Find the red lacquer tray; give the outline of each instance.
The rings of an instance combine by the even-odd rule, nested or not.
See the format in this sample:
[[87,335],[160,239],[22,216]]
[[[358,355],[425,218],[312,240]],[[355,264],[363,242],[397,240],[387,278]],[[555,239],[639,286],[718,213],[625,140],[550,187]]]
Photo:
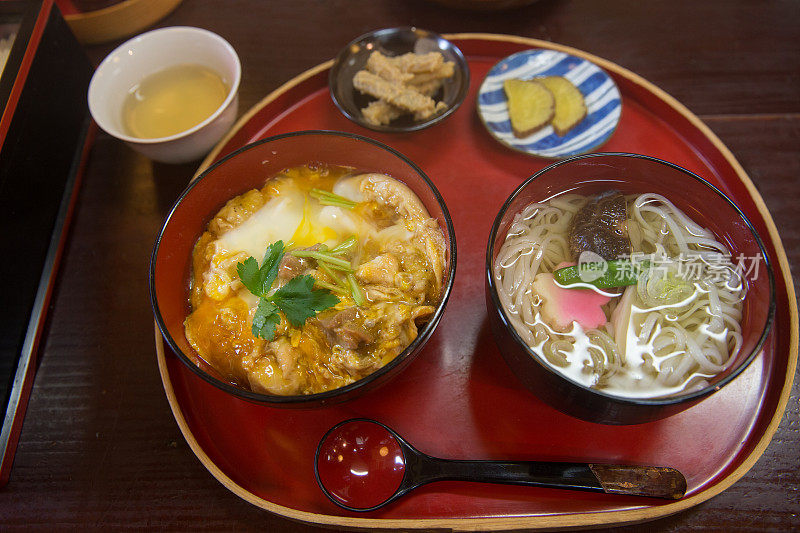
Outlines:
[[[380,135],[349,122],[333,105],[326,86],[330,62],[311,69],[275,91],[247,113],[200,167],[247,143],[274,134],[310,129],[330,129],[359,133],[382,141],[410,157],[429,175],[447,201],[455,226],[459,253],[455,285],[443,319],[423,352],[402,375],[384,387],[348,404],[319,410],[285,410],[262,407],[231,397],[198,378],[166,348],[157,330],[156,346],[164,387],[179,426],[196,455],[219,481],[243,499],[272,512],[307,522],[348,527],[485,529],[564,528],[641,522],[678,512],[720,493],[741,477],[763,453],[785,410],[797,357],[797,308],[786,256],[771,217],[745,172],[713,133],[678,102],[641,78],[605,60],[552,43],[499,35],[458,34],[450,36],[468,57],[472,78],[470,92],[461,108],[441,124],[416,133]],[[624,98],[621,124],[602,150],[643,153],[672,161],[707,178],[729,194],[753,222],[763,238],[776,271],[777,317],[764,351],[744,373],[718,393],[685,412],[661,421],[628,427],[606,426],[579,421],[548,407],[521,386],[498,353],[488,328],[484,299],[484,257],[490,226],[503,201],[523,180],[549,163],[517,153],[495,142],[484,129],[476,112],[476,93],[481,80],[494,63],[510,53],[537,47],[557,49],[592,60],[613,76]],[[364,514],[346,512],[328,501],[316,485],[313,467],[314,448],[327,429],[346,418],[371,417],[390,425],[425,453],[450,458],[505,458],[673,465],[686,475],[689,489],[686,498],[676,502],[539,488],[447,482],[428,484],[384,509]]]

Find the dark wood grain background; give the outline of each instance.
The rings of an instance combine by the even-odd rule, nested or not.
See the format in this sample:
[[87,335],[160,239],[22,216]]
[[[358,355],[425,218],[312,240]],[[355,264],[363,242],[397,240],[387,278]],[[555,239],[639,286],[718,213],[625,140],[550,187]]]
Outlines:
[[[156,233],[175,198],[193,174],[198,163],[174,166],[153,163],[105,134],[99,134],[92,148],[50,310],[41,359],[9,484],[0,491],[0,530],[34,528],[43,530],[86,529],[252,530],[313,532],[322,529],[280,518],[240,500],[212,477],[189,450],[171,414],[158,374],[147,285],[147,267]],[[678,99],[705,122],[732,151],[760,191],[777,224],[797,280],[800,243],[800,3],[795,0],[756,1],[632,0],[545,0],[511,11],[483,13],[452,10],[424,0],[186,0],[158,26],[185,25],[204,27],[225,37],[238,51],[243,67],[240,114],[292,77],[328,59],[355,36],[380,27],[414,25],[442,33],[467,32],[506,33],[547,40],[581,49],[616,63],[644,77]],[[628,529],[632,531],[780,531],[800,529],[799,385],[796,380],[785,415],[769,447],[750,472],[724,493],[675,516]],[[121,41],[86,48],[95,65]]]

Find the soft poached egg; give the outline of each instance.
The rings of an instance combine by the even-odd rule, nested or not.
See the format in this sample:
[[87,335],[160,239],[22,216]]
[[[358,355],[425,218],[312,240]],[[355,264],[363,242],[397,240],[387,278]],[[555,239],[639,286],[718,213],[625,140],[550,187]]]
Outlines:
[[243,252],[259,260],[265,255],[267,246],[281,239],[288,248],[304,248],[322,243],[332,247],[363,229],[363,223],[349,211],[335,206],[324,206],[290,181],[284,181],[277,186],[278,194],[272,198],[268,202],[241,224],[219,237],[217,247],[228,253]]

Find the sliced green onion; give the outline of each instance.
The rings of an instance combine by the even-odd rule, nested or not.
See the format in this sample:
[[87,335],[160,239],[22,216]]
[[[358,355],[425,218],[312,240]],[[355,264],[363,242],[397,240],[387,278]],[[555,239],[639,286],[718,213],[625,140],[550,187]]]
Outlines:
[[337,283],[335,284],[344,289],[347,289],[348,287],[347,283],[336,275],[333,270],[330,266],[323,262],[319,262],[318,265],[320,269],[332,279]]
[[353,247],[357,242],[356,236],[352,236],[330,250],[330,253],[336,255],[343,253]]
[[351,292],[354,302],[359,306],[363,305],[364,301],[364,297],[354,275],[351,273],[347,273],[347,279],[350,285]]
[[353,201],[331,192],[320,189],[314,188],[308,193],[324,205],[330,205],[352,209],[356,206],[356,202]]
[[330,199],[321,198],[317,200],[323,205],[326,205],[343,208],[348,209],[354,209],[355,204],[335,201]]
[[314,282],[316,286],[327,289],[332,292],[337,293],[343,295],[351,294],[348,290],[339,286],[331,284],[315,278]]
[[350,262],[339,258],[334,257],[327,252],[314,251],[308,250],[294,250],[289,253],[297,257],[307,257],[315,259],[315,260],[325,262],[332,266],[337,266],[342,269],[352,270]]
[[327,266],[333,270],[338,272],[347,273],[352,272],[354,271],[352,267],[348,266],[341,266],[336,264],[328,263]]

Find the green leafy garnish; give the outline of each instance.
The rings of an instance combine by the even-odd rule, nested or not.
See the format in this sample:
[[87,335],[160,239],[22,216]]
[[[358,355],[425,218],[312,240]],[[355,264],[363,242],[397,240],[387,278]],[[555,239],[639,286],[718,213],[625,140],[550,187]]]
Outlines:
[[313,317],[318,312],[333,306],[339,303],[339,298],[332,294],[326,289],[320,289],[314,288],[315,279],[309,275],[301,275],[293,278],[280,288],[270,297],[271,301],[283,311],[288,321],[296,327],[303,325],[307,318]]
[[[611,288],[632,285],[636,285],[640,274],[650,266],[648,261],[633,262],[629,260],[612,260],[605,262],[589,263],[561,268],[553,272],[554,278],[557,283],[564,286],[587,283],[599,288]],[[594,267],[603,273],[597,277],[585,275],[591,271],[590,266]]]
[[276,305],[265,298],[260,298],[257,310],[253,318],[252,331],[254,336],[263,338],[270,341],[274,336],[277,325],[280,323],[280,318],[277,312],[278,309]]
[[241,280],[245,286],[251,293],[259,297],[263,297],[267,295],[274,281],[277,276],[281,260],[284,254],[284,243],[280,240],[268,247],[260,268],[255,258],[249,257],[243,262],[237,263],[237,271]]
[[249,291],[260,299],[253,319],[252,332],[254,336],[270,340],[274,338],[276,328],[280,321],[279,310],[283,312],[289,322],[296,327],[302,326],[308,318],[313,317],[319,312],[337,304],[340,300],[327,289],[314,287],[315,279],[308,275],[296,276],[270,295],[270,290],[277,276],[284,253],[284,244],[280,240],[268,247],[261,266],[252,256],[237,264],[237,271],[242,282]]

